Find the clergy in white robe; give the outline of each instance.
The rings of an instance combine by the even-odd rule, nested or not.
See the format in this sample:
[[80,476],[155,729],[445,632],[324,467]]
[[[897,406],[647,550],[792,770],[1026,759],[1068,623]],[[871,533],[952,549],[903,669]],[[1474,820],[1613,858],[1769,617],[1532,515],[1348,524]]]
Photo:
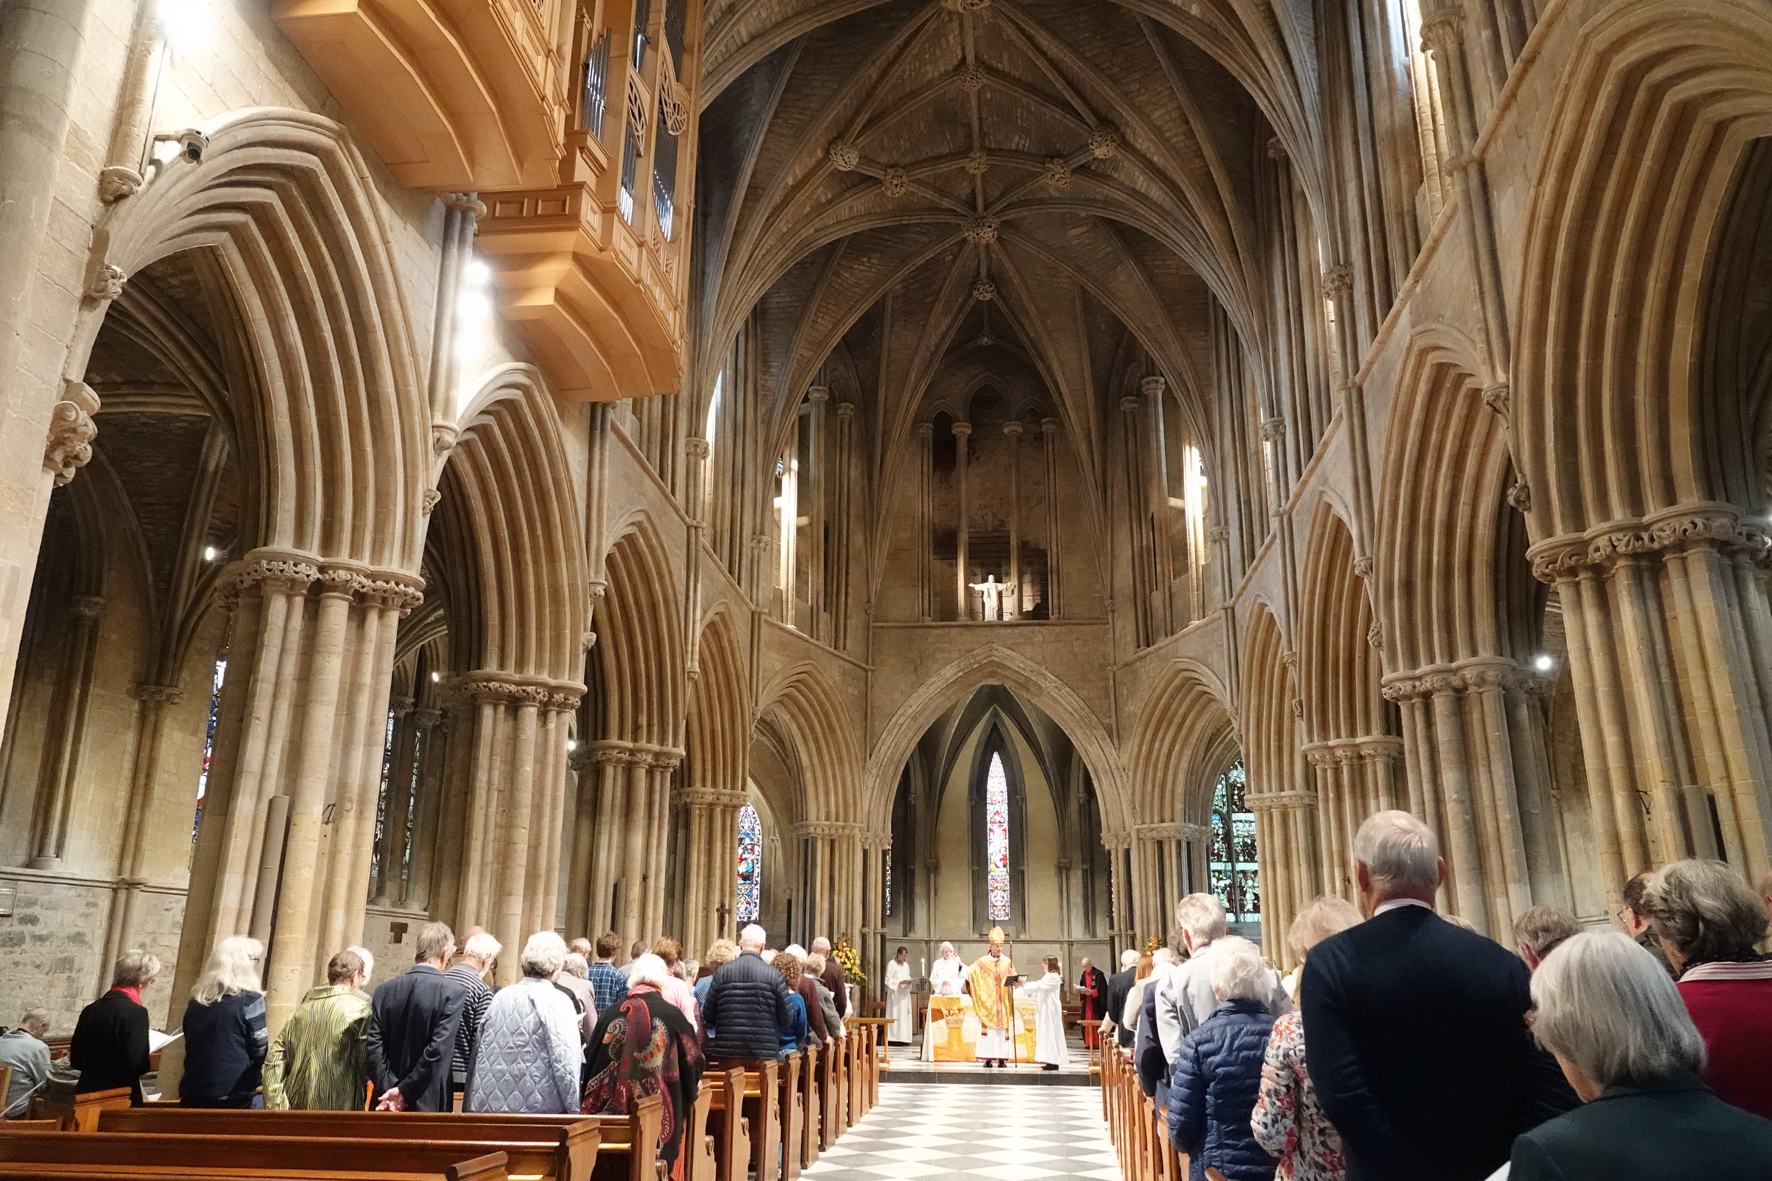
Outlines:
[[1056,957],[1045,957],[1045,976],[1035,980],[1031,979],[1022,985],[1020,994],[1036,1000],[1034,1058],[1047,1070],[1056,1070],[1068,1065],[1068,1051],[1065,1039],[1062,1009],[1062,990],[1063,980]]
[[890,1020],[886,1038],[890,1044],[911,1044],[914,1034],[912,987],[913,977],[908,965],[908,949],[900,946],[893,960],[886,965],[884,976],[886,995],[887,1016]]
[[959,959],[952,944],[945,942],[941,944],[940,957],[932,967],[929,976],[932,989],[938,996],[957,996],[961,994],[968,966]]
[[1015,1055],[1011,1032],[1013,1026],[1013,990],[1008,983],[1016,977],[1013,963],[1003,948],[1003,939],[1000,929],[992,928],[989,952],[973,964],[967,979],[967,988],[981,1031],[976,1044],[976,1057],[984,1066],[1004,1068]]

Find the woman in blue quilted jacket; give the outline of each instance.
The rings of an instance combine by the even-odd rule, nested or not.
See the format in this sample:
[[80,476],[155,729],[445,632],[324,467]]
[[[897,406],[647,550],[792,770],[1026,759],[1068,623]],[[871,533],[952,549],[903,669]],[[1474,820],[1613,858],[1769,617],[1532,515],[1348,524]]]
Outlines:
[[1275,1018],[1262,999],[1273,991],[1271,975],[1257,946],[1234,935],[1214,941],[1209,980],[1219,1004],[1208,1019],[1187,1035],[1180,1048],[1169,1092],[1169,1132],[1177,1150],[1189,1156],[1189,1181],[1204,1181],[1207,1168],[1215,1168],[1229,1181],[1273,1181],[1277,1162],[1255,1141],[1250,1117],[1259,1093],[1264,1056]]

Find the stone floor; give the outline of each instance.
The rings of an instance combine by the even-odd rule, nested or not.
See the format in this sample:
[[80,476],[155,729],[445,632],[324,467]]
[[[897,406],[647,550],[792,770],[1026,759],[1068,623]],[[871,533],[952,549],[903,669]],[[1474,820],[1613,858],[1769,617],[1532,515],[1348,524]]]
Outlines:
[[1063,1178],[1085,1178],[1091,1181],[1121,1181],[1121,1174],[1101,1116],[1101,1094],[1095,1087],[1027,1087],[980,1083],[898,1083],[882,1081],[879,1104],[803,1175],[811,1181],[914,1181],[936,1177],[988,1178],[992,1181],[1056,1181]]

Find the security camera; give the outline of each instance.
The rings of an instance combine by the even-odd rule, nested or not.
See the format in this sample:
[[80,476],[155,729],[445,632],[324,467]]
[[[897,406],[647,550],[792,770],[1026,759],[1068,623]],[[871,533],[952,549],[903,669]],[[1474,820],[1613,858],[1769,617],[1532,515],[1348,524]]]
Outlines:
[[179,146],[181,156],[188,162],[193,164],[200,163],[209,143],[209,137],[199,129],[187,128],[176,132],[166,133],[155,136],[155,142],[176,142]]

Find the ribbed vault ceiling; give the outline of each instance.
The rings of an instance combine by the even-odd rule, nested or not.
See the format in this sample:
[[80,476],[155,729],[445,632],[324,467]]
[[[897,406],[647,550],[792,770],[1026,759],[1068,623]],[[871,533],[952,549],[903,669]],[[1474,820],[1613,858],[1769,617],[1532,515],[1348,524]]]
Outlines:
[[839,354],[860,369],[880,404],[867,408],[882,456],[924,416],[923,398],[934,375],[961,350],[1002,347],[1039,371],[1088,475],[1100,478],[1104,432],[1120,389],[1108,388],[1132,350],[1166,375],[1199,427],[1209,427],[1204,396],[1209,300],[1216,299],[1247,344],[1259,347],[1265,279],[1253,216],[1255,162],[1275,138],[1292,153],[1312,140],[1291,63],[1310,38],[1293,30],[1288,9],[1257,8],[1245,22],[1237,6],[1066,0],[715,1],[709,5],[708,69],[700,151],[700,387],[705,389],[733,337],[753,314],[764,390],[772,399],[779,431],[806,388]]

